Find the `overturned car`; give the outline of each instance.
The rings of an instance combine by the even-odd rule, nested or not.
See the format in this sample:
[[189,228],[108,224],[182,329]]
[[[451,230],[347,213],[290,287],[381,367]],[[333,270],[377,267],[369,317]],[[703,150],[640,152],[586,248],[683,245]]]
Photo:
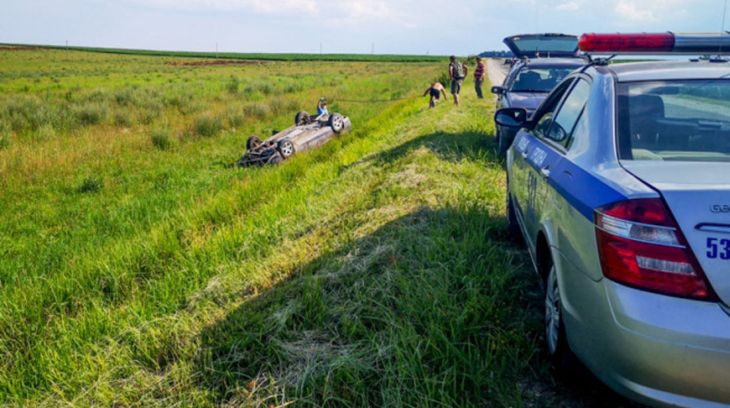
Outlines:
[[249,137],[246,144],[246,152],[237,164],[242,167],[280,163],[296,153],[320,146],[330,140],[337,135],[350,131],[352,126],[350,119],[338,113],[334,113],[317,118],[310,115],[306,112],[298,112],[295,117],[294,126],[277,133],[265,141],[255,136]]

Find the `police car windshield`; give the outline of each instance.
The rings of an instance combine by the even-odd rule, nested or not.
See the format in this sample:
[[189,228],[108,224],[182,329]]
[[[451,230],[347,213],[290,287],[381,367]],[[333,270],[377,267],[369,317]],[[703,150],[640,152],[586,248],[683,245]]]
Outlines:
[[625,160],[699,161],[720,162],[730,162],[730,80],[687,80],[683,81],[640,82],[619,84],[618,119],[620,159]]
[[558,68],[541,68],[525,67],[515,77],[510,89],[511,92],[521,92],[544,93],[548,93],[563,79],[575,69],[573,68],[560,67]]

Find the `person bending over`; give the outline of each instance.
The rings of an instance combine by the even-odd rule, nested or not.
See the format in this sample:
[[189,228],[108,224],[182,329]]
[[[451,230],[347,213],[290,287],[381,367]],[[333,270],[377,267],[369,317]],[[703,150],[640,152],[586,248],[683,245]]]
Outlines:
[[439,101],[442,95],[445,99],[447,97],[445,87],[439,82],[434,82],[425,92],[423,96],[430,95],[429,107],[434,108]]

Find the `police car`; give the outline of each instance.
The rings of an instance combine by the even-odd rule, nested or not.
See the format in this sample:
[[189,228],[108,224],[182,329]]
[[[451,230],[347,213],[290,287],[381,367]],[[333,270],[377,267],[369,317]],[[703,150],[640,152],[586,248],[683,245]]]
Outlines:
[[[507,155],[509,228],[524,237],[535,267],[545,284],[545,344],[550,357],[563,368],[576,362],[575,356],[609,387],[630,398],[656,406],[727,406],[730,402],[730,64],[722,60],[671,61],[612,64],[597,58],[592,63],[566,77],[531,117],[524,109],[509,108],[496,111],[495,120],[502,126],[520,129]],[[730,34],[708,35],[658,34],[583,34],[579,48],[588,54],[713,54],[730,52]]]
[[[516,58],[512,63],[512,67],[506,76],[501,86],[493,86],[490,91],[497,96],[497,108],[516,107],[525,108],[530,115],[544,100],[550,91],[571,72],[585,64],[584,60],[578,56],[578,38],[572,35],[547,33],[549,34],[524,34],[507,37],[503,41],[508,47]],[[515,130],[497,125],[495,131],[500,155],[504,155],[514,139]]]

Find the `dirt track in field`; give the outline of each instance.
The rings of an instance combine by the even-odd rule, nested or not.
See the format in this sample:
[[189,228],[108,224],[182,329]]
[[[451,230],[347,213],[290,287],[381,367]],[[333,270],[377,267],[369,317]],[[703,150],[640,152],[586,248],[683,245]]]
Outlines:
[[238,65],[259,65],[267,63],[262,61],[242,60],[204,60],[202,61],[173,61],[167,62],[168,65],[179,66],[215,66]]

